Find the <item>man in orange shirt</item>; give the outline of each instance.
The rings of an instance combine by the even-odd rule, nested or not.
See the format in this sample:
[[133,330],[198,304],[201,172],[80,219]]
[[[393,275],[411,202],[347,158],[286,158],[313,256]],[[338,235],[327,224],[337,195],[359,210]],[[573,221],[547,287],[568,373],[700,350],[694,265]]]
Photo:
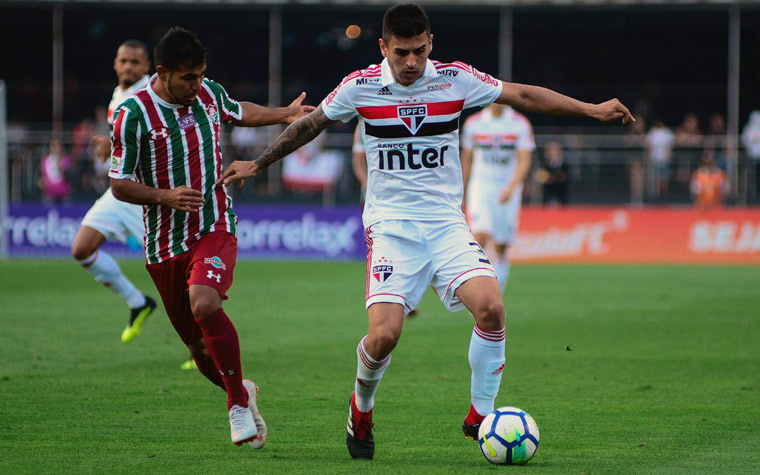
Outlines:
[[690,188],[694,199],[695,205],[701,209],[705,210],[717,207],[721,207],[728,190],[728,185],[726,179],[725,172],[718,167],[714,160],[713,151],[709,150],[705,150],[702,156],[700,166],[692,175]]

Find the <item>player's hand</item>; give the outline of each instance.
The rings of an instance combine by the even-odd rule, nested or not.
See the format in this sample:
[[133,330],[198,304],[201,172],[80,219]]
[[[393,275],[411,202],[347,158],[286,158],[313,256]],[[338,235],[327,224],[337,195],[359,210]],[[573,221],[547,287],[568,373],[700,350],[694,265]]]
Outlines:
[[101,163],[105,163],[110,157],[111,147],[111,141],[109,137],[96,135],[97,136],[93,136],[91,141],[95,148],[95,152],[96,156]]
[[161,204],[165,206],[169,206],[175,209],[188,212],[197,211],[202,207],[204,201],[202,192],[185,186],[181,186],[167,191]]
[[617,99],[612,99],[603,103],[595,105],[593,110],[591,116],[601,121],[607,121],[621,119],[623,124],[627,124],[630,122],[635,122],[635,119],[627,108]]
[[515,189],[514,185],[508,185],[508,186],[501,190],[498,196],[499,203],[503,204],[510,200],[513,194]]
[[287,108],[288,110],[288,114],[284,122],[289,125],[297,120],[302,117],[315,110],[315,106],[301,105],[306,96],[306,92],[302,92],[300,96],[293,101]]
[[245,179],[250,178],[259,174],[261,170],[255,161],[244,161],[236,160],[231,163],[229,167],[225,170],[220,178],[216,181],[216,185],[221,185],[228,186],[237,181],[239,182],[238,186],[242,187]]

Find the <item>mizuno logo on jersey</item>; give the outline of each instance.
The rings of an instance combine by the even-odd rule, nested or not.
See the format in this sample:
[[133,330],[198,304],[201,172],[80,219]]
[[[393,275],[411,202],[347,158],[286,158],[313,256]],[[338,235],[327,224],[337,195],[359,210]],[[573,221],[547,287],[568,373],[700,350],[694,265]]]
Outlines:
[[393,95],[387,86],[385,86],[378,91],[377,95],[381,96],[384,95]]
[[398,117],[414,136],[428,115],[427,105],[411,106],[399,106],[397,110],[398,112]]

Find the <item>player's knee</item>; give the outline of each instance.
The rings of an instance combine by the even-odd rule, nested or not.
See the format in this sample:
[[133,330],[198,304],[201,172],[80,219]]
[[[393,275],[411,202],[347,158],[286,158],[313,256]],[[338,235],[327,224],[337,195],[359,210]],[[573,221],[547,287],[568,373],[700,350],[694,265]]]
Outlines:
[[[398,343],[400,336],[401,335],[389,329],[381,329],[373,335],[370,335],[371,339],[371,348],[367,348],[367,350],[374,359],[382,359],[392,352]],[[366,347],[369,342],[365,341],[365,347]]]
[[84,260],[93,255],[96,250],[91,249],[87,246],[83,246],[75,241],[72,245],[71,250],[71,255],[74,260],[79,261]]
[[193,315],[195,319],[201,319],[206,317],[217,311],[221,306],[217,299],[201,297],[200,298],[192,299],[191,302],[191,310]]
[[503,302],[496,300],[492,300],[483,303],[475,316],[478,326],[484,330],[489,331],[497,331],[504,328],[505,312]]

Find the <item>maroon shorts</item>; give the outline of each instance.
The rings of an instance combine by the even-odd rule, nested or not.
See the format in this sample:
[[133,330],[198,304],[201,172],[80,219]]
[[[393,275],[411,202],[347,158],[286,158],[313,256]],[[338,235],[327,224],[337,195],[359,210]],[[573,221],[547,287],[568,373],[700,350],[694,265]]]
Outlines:
[[197,342],[203,335],[193,316],[189,298],[189,286],[194,285],[204,285],[214,288],[223,299],[227,299],[226,292],[232,285],[237,253],[237,241],[235,236],[224,231],[220,231],[206,234],[187,251],[160,263],[145,265],[153,280],[172,324],[184,343],[188,345]]

